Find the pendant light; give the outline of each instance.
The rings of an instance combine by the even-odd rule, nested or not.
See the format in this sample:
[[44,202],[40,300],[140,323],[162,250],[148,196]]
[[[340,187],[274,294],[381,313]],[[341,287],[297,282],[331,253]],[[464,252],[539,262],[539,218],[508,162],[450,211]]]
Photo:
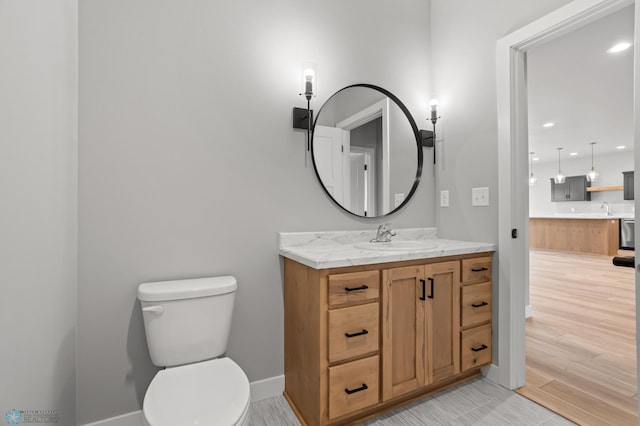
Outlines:
[[598,178],[599,175],[597,171],[595,170],[594,165],[594,146],[597,142],[592,142],[590,143],[591,147],[591,169],[586,175],[587,181],[591,182],[595,182]]
[[530,172],[529,185],[532,186],[536,184],[537,179],[534,175],[533,170],[533,156],[534,152],[530,152]]
[[560,152],[563,148],[561,147],[557,147],[558,153],[558,173],[554,178],[554,182],[557,184],[561,184],[565,182],[565,176],[562,174],[560,166]]

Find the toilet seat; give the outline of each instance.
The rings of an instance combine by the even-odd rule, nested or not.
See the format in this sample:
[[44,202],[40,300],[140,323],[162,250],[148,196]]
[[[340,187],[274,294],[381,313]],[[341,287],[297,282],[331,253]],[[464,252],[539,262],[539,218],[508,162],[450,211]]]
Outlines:
[[250,385],[245,373],[235,362],[228,358],[221,358],[202,362],[169,368],[159,371],[153,379],[144,397],[143,411],[146,422],[151,426],[189,426],[193,425],[208,426],[230,426],[243,424],[248,416],[250,396]]

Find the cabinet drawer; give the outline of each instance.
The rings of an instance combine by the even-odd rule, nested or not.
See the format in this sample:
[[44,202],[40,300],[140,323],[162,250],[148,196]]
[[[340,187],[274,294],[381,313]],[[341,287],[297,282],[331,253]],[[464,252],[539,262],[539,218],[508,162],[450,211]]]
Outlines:
[[333,419],[375,404],[379,401],[379,356],[374,356],[367,358],[328,368],[329,370],[329,418]]
[[329,283],[328,288],[328,302],[330,306],[379,299],[380,282],[378,269],[373,271],[366,271],[333,275],[329,275],[328,279]]
[[461,346],[461,371],[491,363],[492,354],[491,323],[462,331]]
[[467,259],[463,259],[461,263],[462,265],[461,282],[466,283],[484,281],[491,281],[491,259],[490,255],[485,257]]
[[329,340],[328,344],[329,350],[329,362],[334,362],[373,352],[378,350],[379,334],[379,306],[377,302],[368,304],[331,310],[328,313],[329,327],[328,325]]
[[462,308],[461,315],[462,317],[461,326],[466,327],[470,326],[491,320],[492,316],[492,304],[491,283],[487,282],[462,287]]

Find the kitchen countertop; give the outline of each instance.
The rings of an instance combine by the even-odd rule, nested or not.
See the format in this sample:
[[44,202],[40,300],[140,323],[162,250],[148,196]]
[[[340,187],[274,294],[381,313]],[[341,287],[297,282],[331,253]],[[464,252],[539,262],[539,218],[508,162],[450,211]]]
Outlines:
[[557,214],[539,215],[531,215],[530,218],[533,219],[537,218],[554,219],[600,219],[598,220],[607,219],[634,219],[634,213],[613,213],[610,217],[600,213],[568,213],[564,214],[556,213]]
[[392,237],[392,241],[422,241],[434,247],[406,250],[374,250],[355,247],[356,245],[368,242],[376,236],[376,230],[358,231],[309,232],[279,233],[279,251],[280,255],[316,269],[322,269],[410,260],[495,251],[495,244],[441,239],[437,238],[436,228],[406,228],[404,229],[394,229],[397,235]]

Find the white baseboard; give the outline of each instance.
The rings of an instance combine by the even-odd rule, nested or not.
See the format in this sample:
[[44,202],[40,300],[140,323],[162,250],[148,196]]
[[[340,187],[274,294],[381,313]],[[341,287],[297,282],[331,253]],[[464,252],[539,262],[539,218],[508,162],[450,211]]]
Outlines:
[[532,304],[531,306],[530,304],[525,306],[525,318],[529,318],[533,316],[532,308]]
[[494,364],[492,364],[482,369],[483,374],[486,378],[488,380],[496,384],[500,384],[499,381],[499,368]]
[[276,396],[282,395],[284,388],[284,375],[279,375],[281,376],[277,376],[253,382],[250,384],[251,388],[251,401],[257,401]]
[[137,411],[114,417],[91,423],[83,425],[86,426],[143,426],[143,415],[141,410]]
[[[274,377],[261,380],[250,383],[251,401],[257,401],[276,396],[282,395],[284,388],[284,375]],[[139,426],[143,425],[143,415],[141,410],[84,425],[82,426]]]

